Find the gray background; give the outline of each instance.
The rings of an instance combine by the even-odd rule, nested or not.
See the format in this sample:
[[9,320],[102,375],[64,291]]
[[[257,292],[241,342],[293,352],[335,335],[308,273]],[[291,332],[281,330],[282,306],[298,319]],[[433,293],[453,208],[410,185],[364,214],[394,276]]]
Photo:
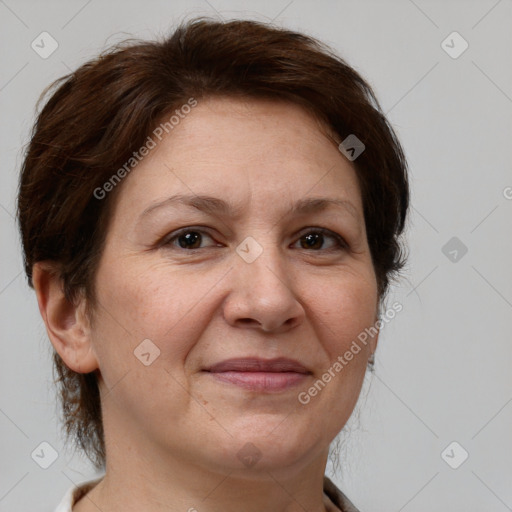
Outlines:
[[[0,1],[1,76],[0,83],[2,182],[0,193],[1,252],[0,281],[0,311],[2,327],[0,425],[2,449],[0,511],[52,511],[69,485],[94,476],[86,461],[64,448],[59,430],[51,375],[50,348],[34,297],[23,276],[18,237],[13,219],[18,173],[38,97],[47,84],[92,57],[108,45],[131,35],[146,38],[165,33],[177,22],[194,15],[253,18],[304,31],[330,44],[370,81],[404,144],[410,165],[413,205],[408,230],[411,257],[403,278],[394,287],[388,301],[399,300],[405,308],[383,330],[378,349],[375,375],[368,379],[355,414],[345,429],[341,471],[333,478],[363,511],[427,512],[433,510],[501,512],[512,509],[512,385],[510,332],[512,315],[512,174],[511,170],[512,112],[511,31],[512,7],[511,0],[451,1],[404,0],[384,1],[171,1]],[[45,471],[31,459],[31,452],[45,440],[58,451],[58,459]],[[42,59],[30,46],[42,31],[48,31],[60,46],[48,59]],[[458,58],[449,57],[440,43],[455,30],[470,44]],[[440,453],[455,440],[470,456],[457,470],[446,464],[459,462],[462,448],[456,447],[444,460]],[[462,49],[461,41],[447,40],[452,52]],[[453,236],[459,245],[442,249]],[[461,243],[469,250],[462,257]]]

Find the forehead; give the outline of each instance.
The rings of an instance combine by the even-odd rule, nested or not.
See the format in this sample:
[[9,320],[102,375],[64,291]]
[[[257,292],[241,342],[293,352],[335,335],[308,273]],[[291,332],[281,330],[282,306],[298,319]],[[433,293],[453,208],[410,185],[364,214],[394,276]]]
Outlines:
[[292,203],[306,195],[328,195],[351,200],[358,209],[362,207],[354,166],[339,152],[328,128],[300,106],[288,102],[271,100],[242,100],[230,98],[210,98],[201,101],[173,127],[130,174],[123,184],[120,203],[131,203],[132,210],[144,211],[152,201],[177,193],[219,196],[239,205],[254,203],[261,207],[261,202],[273,203],[280,202]]
[[[303,108],[291,102],[268,99],[242,99],[222,97],[202,99],[191,113],[185,117],[173,133],[174,137],[168,137],[168,146],[180,145],[183,150],[190,149],[197,154],[211,150],[213,145],[220,149],[214,153],[220,155],[223,148],[225,156],[258,157],[258,161],[265,159],[266,150],[272,150],[273,157],[279,154],[287,154],[291,157],[308,154],[308,160],[325,151],[325,145],[331,145],[333,150],[336,145],[332,139],[333,135],[328,127]],[[296,145],[298,140],[302,142],[301,146]]]

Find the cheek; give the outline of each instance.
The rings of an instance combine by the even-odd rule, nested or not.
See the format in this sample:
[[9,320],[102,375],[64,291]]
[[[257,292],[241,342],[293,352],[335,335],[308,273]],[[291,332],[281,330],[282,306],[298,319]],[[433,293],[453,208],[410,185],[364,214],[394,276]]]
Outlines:
[[[329,352],[332,360],[345,351],[358,336],[375,323],[377,314],[377,288],[373,273],[369,272],[364,275],[350,275],[338,280],[334,279],[329,280],[317,295],[315,300],[317,305],[316,310],[324,313],[320,319],[325,335],[326,345],[325,349]],[[363,350],[367,347],[361,344]]]
[[325,354],[322,366],[308,388],[302,390],[299,400],[304,408],[304,412],[318,427],[334,437],[350,417],[359,396],[366,371],[368,359],[374,339],[366,334],[375,323],[377,311],[377,290],[373,279],[354,279],[341,280],[337,283],[331,282],[316,297],[315,310],[323,314],[316,321],[323,350]]
[[101,376],[107,390],[114,390],[105,394],[115,410],[116,404],[124,404],[127,414],[135,415],[142,422],[148,422],[146,428],[163,428],[155,418],[156,412],[163,402],[167,404],[168,420],[178,421],[180,412],[186,407],[187,397],[179,383],[183,381],[184,362],[208,321],[202,300],[215,283],[213,276],[184,275],[182,269],[175,271],[156,265],[148,265],[141,272],[141,267],[125,262],[114,266],[104,263],[97,273],[97,286],[98,308],[93,333],[95,348],[99,361]]
[[169,265],[161,264],[147,265],[142,269],[134,260],[110,266],[107,260],[99,270],[97,278],[97,291],[100,308],[100,322],[96,331],[108,339],[118,353],[121,348],[131,362],[135,348],[145,339],[149,339],[161,350],[162,360],[171,361],[175,364],[182,361],[210,320],[207,308],[209,294],[222,277],[225,272],[213,272],[205,273],[187,271],[183,268],[171,269]]

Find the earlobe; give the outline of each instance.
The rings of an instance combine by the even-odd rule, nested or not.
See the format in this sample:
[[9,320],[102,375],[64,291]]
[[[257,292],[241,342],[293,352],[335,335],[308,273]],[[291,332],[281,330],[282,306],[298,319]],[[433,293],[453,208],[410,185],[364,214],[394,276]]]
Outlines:
[[40,313],[45,324],[48,335],[53,346],[64,362],[70,369],[78,373],[88,373],[98,369],[98,362],[92,346],[90,323],[85,311],[85,298],[80,298],[76,304],[71,303],[65,296],[61,280],[55,264],[51,262],[39,262],[33,265],[33,284],[36,294]]
[[379,329],[377,333],[374,337],[372,341],[372,352],[375,353],[377,349],[379,339],[380,335],[380,326]]
[[370,348],[370,353],[373,354],[376,352],[379,338],[382,325],[382,320],[377,316],[374,322],[374,327],[377,331],[372,337],[371,335]]

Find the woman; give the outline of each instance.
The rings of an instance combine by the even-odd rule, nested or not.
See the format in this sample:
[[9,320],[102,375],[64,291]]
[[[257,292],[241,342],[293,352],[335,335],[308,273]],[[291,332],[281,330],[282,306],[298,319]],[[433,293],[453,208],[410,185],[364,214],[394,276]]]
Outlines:
[[350,66],[319,43],[303,35],[251,21],[221,22],[199,19],[180,26],[168,39],[158,42],[133,42],[116,47],[63,78],[39,115],[22,168],[18,208],[27,271],[53,348],[67,433],[105,473],[104,477],[69,490],[57,512],[121,511],[306,510],[358,510],[324,474],[330,444],[350,417],[377,345],[380,310],[391,278],[404,264],[399,242],[409,205],[406,163],[400,146],[368,85]]

